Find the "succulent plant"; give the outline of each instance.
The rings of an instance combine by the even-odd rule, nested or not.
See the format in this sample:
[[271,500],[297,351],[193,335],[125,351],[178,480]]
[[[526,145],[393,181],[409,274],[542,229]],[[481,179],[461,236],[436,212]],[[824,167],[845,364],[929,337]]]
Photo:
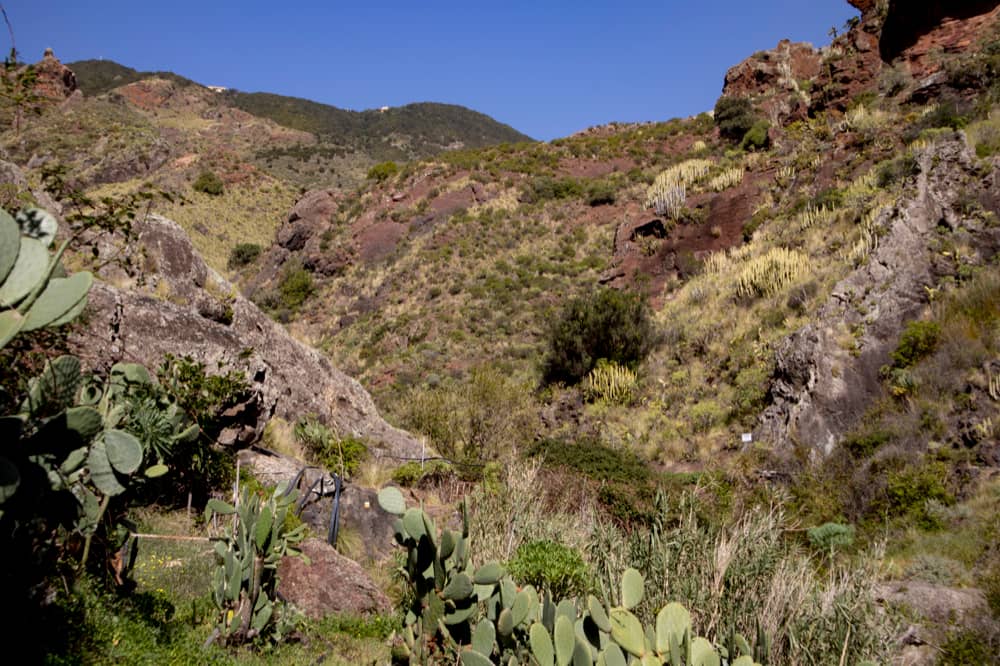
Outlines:
[[395,525],[396,541],[408,550],[403,573],[413,592],[413,602],[407,613],[401,638],[393,649],[396,660],[423,665],[438,660],[453,661],[456,654],[464,666],[531,664],[542,666],[596,665],[623,666],[627,664],[689,666],[755,666],[754,655],[746,640],[736,634],[731,642],[733,647],[716,649],[707,639],[692,635],[691,615],[681,604],[670,603],[658,613],[654,627],[646,627],[632,612],[642,600],[645,580],[636,569],[628,569],[621,580],[620,605],[613,607],[591,595],[585,600],[573,598],[558,601],[528,585],[519,589],[501,565],[492,562],[475,569],[471,563],[466,509],[463,504],[463,531],[459,534],[447,529],[438,532],[429,516],[420,508],[408,508],[399,489],[387,486],[378,495],[381,507],[398,518]]
[[221,615],[211,640],[219,639],[226,644],[238,644],[280,632],[280,611],[276,597],[276,569],[281,557],[300,553],[294,546],[304,538],[305,525],[300,525],[290,531],[286,530],[286,517],[295,504],[297,491],[286,492],[286,486],[278,485],[266,499],[244,488],[236,507],[218,499],[210,499],[205,510],[206,522],[214,516],[233,516],[233,523],[226,528],[224,537],[215,542],[216,568],[213,578],[212,597]]
[[89,271],[61,277],[60,259],[67,245],[67,240],[51,257],[48,249],[54,239],[58,226],[52,215],[37,209],[20,212],[16,221],[6,211],[0,210],[0,349],[19,333],[46,327],[56,327],[72,321],[81,313],[86,304],[87,295],[93,279]]

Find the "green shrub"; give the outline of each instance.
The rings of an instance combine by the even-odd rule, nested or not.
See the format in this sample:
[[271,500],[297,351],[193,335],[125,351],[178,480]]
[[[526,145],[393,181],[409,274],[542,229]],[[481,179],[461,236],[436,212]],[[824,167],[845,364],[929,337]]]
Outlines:
[[478,462],[495,460],[516,450],[522,443],[531,441],[534,415],[529,387],[494,367],[475,368],[467,382],[447,381],[436,387],[416,389],[409,394],[403,414],[404,423],[407,429],[426,435],[441,455],[457,462]]
[[756,151],[766,150],[770,144],[770,140],[768,131],[770,126],[768,122],[760,120],[754,123],[750,129],[744,134],[741,143],[741,149],[745,150]]
[[611,182],[604,181],[591,184],[587,191],[587,196],[588,204],[593,207],[604,205],[613,205],[616,201],[616,189]]
[[532,450],[532,455],[543,456],[546,466],[560,466],[568,468],[597,481],[607,481],[627,483],[640,483],[648,481],[651,477],[647,463],[629,449],[614,449],[594,440],[585,438],[575,442],[553,439],[541,440]]
[[298,264],[293,264],[286,267],[278,285],[278,290],[281,300],[281,306],[291,311],[297,310],[314,292],[314,287],[311,272]]
[[367,173],[367,179],[379,182],[384,181],[398,173],[399,169],[398,165],[392,161],[386,161],[372,166]]
[[[991,646],[988,638],[978,631],[967,629],[962,629],[952,634],[941,648],[941,659],[937,662],[943,666],[978,666],[991,663],[997,653],[996,650],[997,646]],[[991,653],[994,657],[990,657]]]
[[218,196],[224,194],[224,185],[222,181],[214,172],[206,170],[199,175],[191,187],[196,191],[214,196]]
[[854,525],[846,525],[829,522],[807,530],[807,536],[811,545],[820,551],[832,551],[838,548],[847,548],[854,544],[855,530]]
[[602,288],[588,296],[578,298],[568,303],[548,332],[548,349],[544,364],[543,376],[547,383],[560,382],[577,383],[591,371],[601,359],[632,367],[638,364],[651,350],[656,339],[648,305],[639,294]]
[[892,439],[893,435],[890,431],[879,429],[873,430],[863,430],[849,434],[842,442],[841,446],[848,451],[856,458],[860,459],[869,457],[879,448],[886,444]]
[[558,179],[550,176],[540,176],[533,179],[524,190],[522,198],[529,203],[537,203],[548,200],[557,200],[578,197],[583,195],[583,189],[579,181],[570,177]]
[[845,191],[835,187],[831,187],[823,190],[818,193],[810,200],[809,207],[816,209],[827,209],[831,210],[839,208],[844,205]]
[[368,455],[368,449],[364,442],[354,437],[339,438],[333,431],[318,421],[315,417],[309,416],[299,421],[294,428],[295,437],[310,450],[317,462],[327,469],[349,478],[353,476]]
[[408,462],[395,469],[392,474],[392,481],[404,487],[416,487],[428,482],[434,482],[455,476],[454,467],[445,461],[437,460],[423,463],[417,462]]
[[749,99],[745,97],[723,96],[716,101],[714,113],[714,120],[719,129],[721,136],[733,142],[740,142],[744,137],[758,122],[752,105]]
[[878,187],[885,188],[920,173],[920,164],[912,153],[907,152],[905,154],[893,159],[881,162],[876,168]]
[[906,327],[901,335],[900,340],[895,351],[890,354],[895,368],[908,368],[935,351],[941,338],[941,329],[939,323],[932,321],[912,321]]
[[549,540],[539,540],[522,544],[508,564],[508,570],[515,581],[523,585],[531,585],[538,589],[548,589],[555,599],[582,595],[589,591],[590,573],[581,555],[577,550]]
[[258,258],[262,251],[262,247],[258,244],[254,243],[239,243],[231,251],[227,264],[228,268],[233,269],[239,268],[247,265],[253,262]]
[[936,529],[940,527],[940,520],[926,511],[928,500],[935,500],[948,506],[954,502],[954,498],[946,487],[947,469],[944,463],[937,462],[921,465],[909,466],[901,470],[889,472],[886,484],[886,493],[883,499],[874,503],[874,507],[890,517],[913,516],[919,526],[925,529]]

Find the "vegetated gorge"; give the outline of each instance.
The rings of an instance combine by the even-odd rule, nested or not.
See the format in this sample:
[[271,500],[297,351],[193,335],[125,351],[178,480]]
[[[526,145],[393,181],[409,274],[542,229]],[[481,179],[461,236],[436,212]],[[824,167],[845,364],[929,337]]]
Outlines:
[[143,73],[104,60],[61,64],[50,51],[34,66],[7,60],[0,97],[0,343],[2,584],[10,611],[3,629],[26,663],[637,664],[1000,664],[1000,2],[850,1],[860,11],[825,48],[785,41],[730,68],[713,112],[666,122],[607,125],[543,144],[469,109],[431,103],[357,113],[298,99],[209,88],[172,73]]

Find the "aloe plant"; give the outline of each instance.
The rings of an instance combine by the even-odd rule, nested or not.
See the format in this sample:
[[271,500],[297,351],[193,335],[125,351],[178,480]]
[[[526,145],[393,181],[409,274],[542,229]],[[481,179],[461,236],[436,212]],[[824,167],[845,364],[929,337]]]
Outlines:
[[381,508],[396,516],[395,539],[408,552],[402,572],[413,594],[401,636],[394,647],[394,657],[399,661],[421,664],[459,659],[464,666],[527,664],[542,666],[594,665],[621,666],[628,664],[686,666],[755,666],[754,653],[745,638],[735,635],[728,648],[715,646],[705,638],[693,636],[690,613],[680,604],[670,603],[660,611],[653,626],[645,626],[632,612],[643,599],[644,577],[633,568],[623,574],[617,606],[592,596],[557,600],[529,585],[519,588],[499,563],[488,563],[476,569],[471,563],[466,511],[463,504],[463,528],[460,534],[445,528],[439,532],[430,517],[420,508],[408,508],[398,488],[386,487],[378,495]]

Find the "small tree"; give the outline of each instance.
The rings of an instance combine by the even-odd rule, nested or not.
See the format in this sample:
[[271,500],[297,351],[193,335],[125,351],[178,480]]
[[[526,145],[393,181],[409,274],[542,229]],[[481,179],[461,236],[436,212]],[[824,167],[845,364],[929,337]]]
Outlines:
[[747,97],[721,96],[716,103],[714,113],[715,124],[719,127],[720,133],[723,137],[733,142],[740,142],[757,121],[752,104]]
[[601,358],[625,366],[636,366],[648,353],[654,344],[655,336],[648,306],[639,294],[610,289],[602,289],[592,294],[569,302],[550,330],[543,377],[547,383],[558,382],[577,383],[591,371]]

